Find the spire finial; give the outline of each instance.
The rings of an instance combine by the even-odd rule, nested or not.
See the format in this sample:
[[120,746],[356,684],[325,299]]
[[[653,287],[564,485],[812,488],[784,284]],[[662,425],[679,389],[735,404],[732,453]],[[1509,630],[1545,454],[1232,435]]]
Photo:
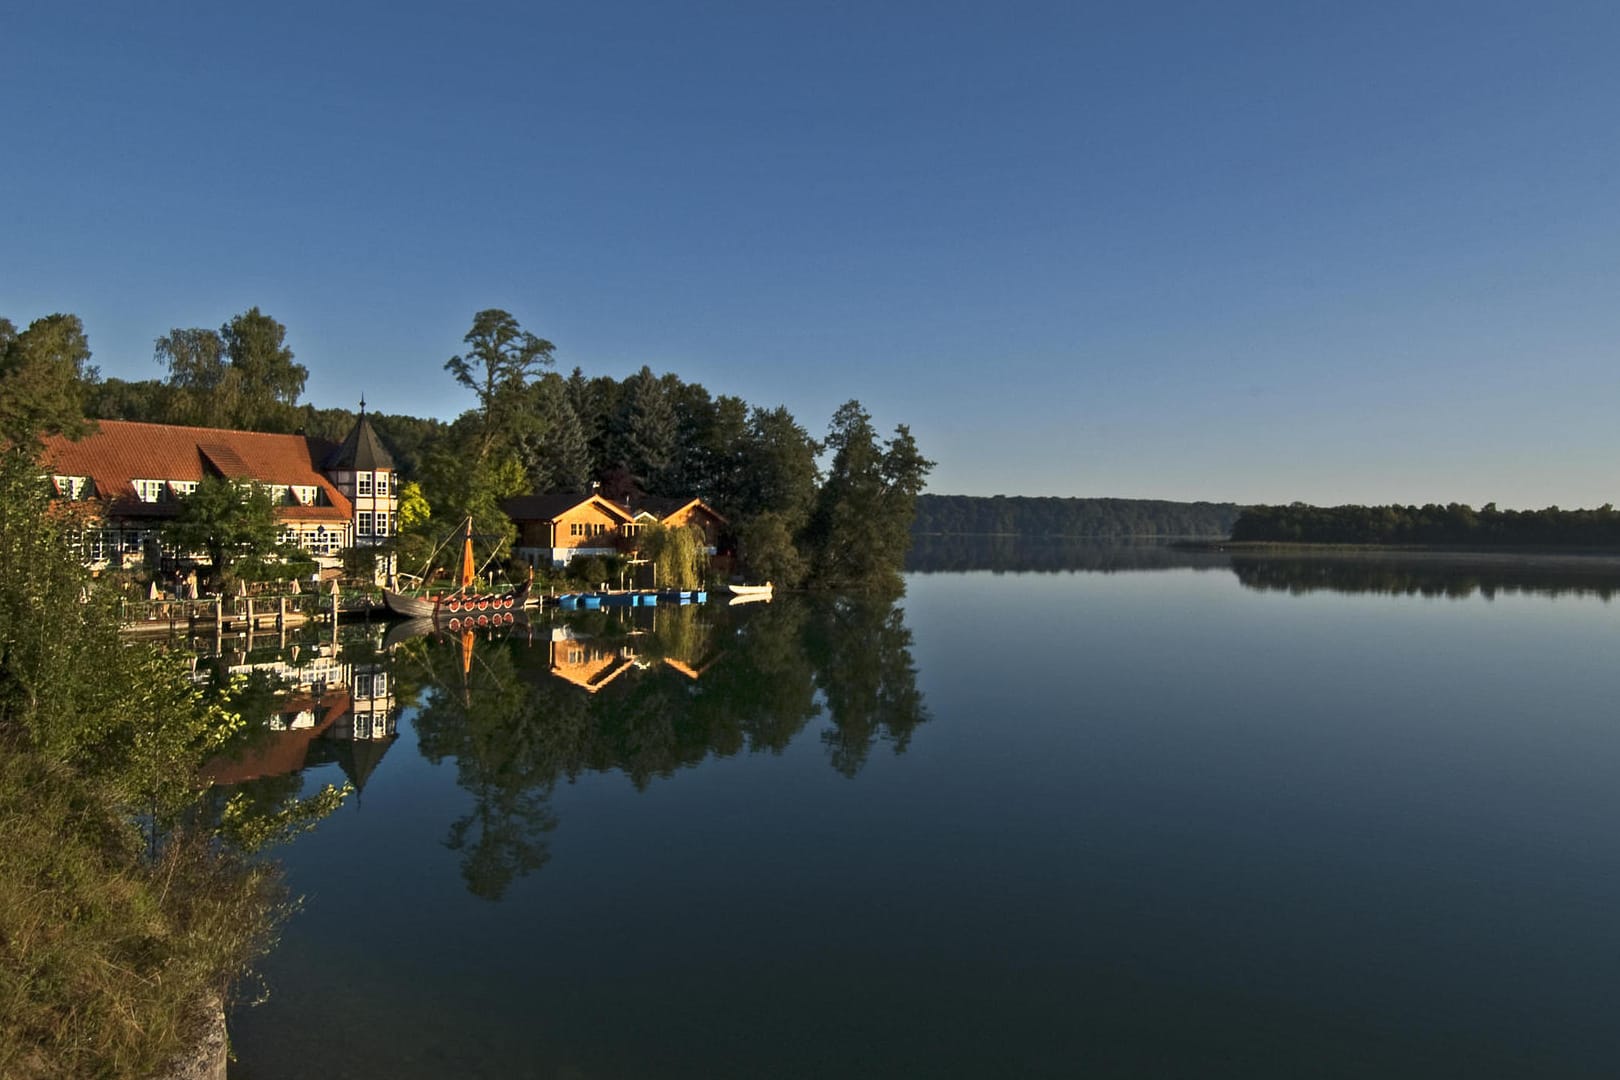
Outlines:
[[363,417],[366,407],[366,402],[362,393],[359,404],[360,409],[360,413]]

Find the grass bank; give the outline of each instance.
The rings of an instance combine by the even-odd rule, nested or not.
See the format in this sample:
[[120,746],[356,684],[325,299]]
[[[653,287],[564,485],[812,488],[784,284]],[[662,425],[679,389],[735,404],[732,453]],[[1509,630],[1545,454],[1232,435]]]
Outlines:
[[0,1076],[12,1078],[144,1077],[163,1069],[193,1047],[203,1023],[198,1004],[214,994],[224,998],[254,960],[268,950],[284,898],[273,867],[234,858],[200,837],[174,833],[154,855],[139,829],[94,784],[33,754],[13,747],[0,749]]

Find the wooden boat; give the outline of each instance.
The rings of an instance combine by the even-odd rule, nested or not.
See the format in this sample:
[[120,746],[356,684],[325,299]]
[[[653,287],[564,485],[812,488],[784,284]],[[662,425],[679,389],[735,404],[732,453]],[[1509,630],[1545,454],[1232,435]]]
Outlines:
[[512,621],[510,617],[524,608],[532,582],[532,568],[526,581],[510,589],[480,592],[472,589],[478,568],[473,555],[472,519],[468,517],[463,528],[464,540],[458,587],[416,592],[384,590],[385,603],[391,612],[408,618],[430,620],[436,628],[454,631],[494,625],[504,625]]
[[724,584],[717,587],[716,591],[729,593],[734,597],[748,597],[756,599],[769,599],[773,593],[773,586],[771,582],[767,582],[762,585]]

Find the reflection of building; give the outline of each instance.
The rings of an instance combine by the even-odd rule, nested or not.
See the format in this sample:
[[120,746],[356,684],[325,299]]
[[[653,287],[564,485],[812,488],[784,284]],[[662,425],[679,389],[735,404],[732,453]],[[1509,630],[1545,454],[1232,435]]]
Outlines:
[[310,763],[311,749],[316,739],[325,734],[350,710],[350,699],[346,692],[339,690],[316,695],[306,691],[289,694],[268,721],[269,732],[240,755],[225,755],[209,761],[200,772],[204,780],[212,783],[229,784],[300,771]]
[[358,741],[391,739],[398,733],[389,673],[382,663],[351,666],[349,677],[349,692],[352,702],[351,710],[332,729],[331,736],[338,739]]
[[565,627],[554,628],[549,643],[550,673],[592,693],[596,692],[638,664],[638,655],[635,649],[627,645],[611,645],[587,638],[576,637]]
[[397,733],[397,717],[391,677],[386,663],[373,658],[358,662],[347,660],[335,646],[320,644],[306,653],[294,648],[291,658],[239,663],[228,667],[230,675],[262,673],[273,677],[288,690],[266,722],[267,735],[241,755],[216,758],[203,769],[203,778],[209,782],[227,784],[299,771],[304,767],[336,760],[358,789],[368,779]]

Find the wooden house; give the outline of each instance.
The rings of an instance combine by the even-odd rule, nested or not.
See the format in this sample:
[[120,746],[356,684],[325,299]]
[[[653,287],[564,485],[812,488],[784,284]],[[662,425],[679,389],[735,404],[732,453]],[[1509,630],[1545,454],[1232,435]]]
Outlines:
[[586,495],[570,494],[544,494],[518,497],[504,501],[501,506],[517,527],[518,535],[514,548],[517,557],[536,567],[565,566],[576,557],[618,554],[620,538],[626,535],[623,527],[634,524],[634,515],[623,506],[596,493]]
[[641,497],[628,506],[594,492],[590,494],[543,494],[507,499],[501,506],[518,528],[515,555],[534,566],[565,566],[576,557],[593,555],[610,556],[630,551],[639,532],[652,524],[695,527],[703,533],[708,554],[715,554],[726,520],[699,498],[677,499]]

